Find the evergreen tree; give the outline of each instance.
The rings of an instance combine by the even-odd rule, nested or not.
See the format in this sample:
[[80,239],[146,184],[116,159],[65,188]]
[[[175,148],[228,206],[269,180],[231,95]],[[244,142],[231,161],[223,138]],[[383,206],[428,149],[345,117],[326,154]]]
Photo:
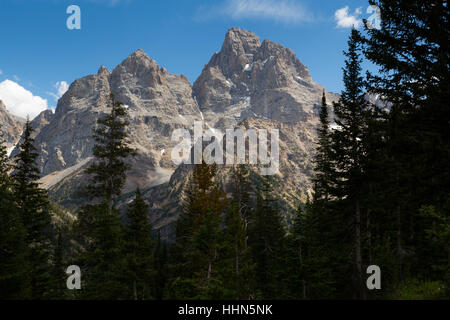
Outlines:
[[131,281],[132,293],[133,299],[138,300],[148,299],[151,297],[154,268],[153,263],[153,246],[151,234],[152,229],[147,215],[148,207],[143,198],[139,189],[137,189],[135,199],[129,207],[127,214],[128,220],[125,237],[126,245],[127,258],[129,277]]
[[248,225],[251,214],[250,192],[250,186],[248,170],[242,164],[231,171],[233,184],[232,199],[225,215],[224,223],[222,244],[220,251],[220,275],[224,288],[224,298],[231,299],[249,299],[254,296],[254,264],[252,260],[251,253],[248,243]]
[[32,137],[33,130],[29,120],[25,125],[23,136],[19,144],[20,151],[15,157],[16,164],[12,175],[14,180],[14,197],[26,231],[26,242],[29,248],[27,257],[31,267],[30,273],[31,281],[31,299],[44,299],[50,283],[49,266],[51,248],[50,232],[51,230],[51,220],[49,203],[46,191],[40,188],[37,181],[39,178],[39,171],[36,165],[36,160],[38,156],[36,149],[33,145],[34,141]]
[[115,198],[121,194],[126,178],[126,171],[131,167],[124,161],[130,156],[135,154],[134,150],[129,147],[127,137],[126,126],[129,124],[127,120],[127,110],[122,103],[116,100],[113,94],[111,94],[109,103],[110,113],[105,117],[97,121],[99,127],[94,130],[94,139],[96,143],[93,149],[93,154],[96,160],[87,170],[88,174],[92,175],[92,179],[91,183],[87,188],[87,194],[92,198],[96,197],[105,200],[111,212]]
[[155,258],[155,270],[153,282],[154,293],[153,295],[156,300],[162,300],[167,293],[167,284],[169,277],[168,251],[166,242],[161,240],[160,232],[158,234],[154,256]]
[[318,145],[315,157],[315,168],[314,189],[314,193],[316,200],[322,200],[327,201],[328,199],[330,186],[332,183],[332,165],[331,161],[332,159],[330,141],[330,123],[327,103],[325,93],[325,91],[323,91],[322,101],[319,114],[320,124],[318,131]]
[[437,0],[427,1],[383,0],[368,2],[379,7],[382,13],[381,29],[370,29],[362,40],[365,55],[370,61],[379,66],[379,74],[369,74],[370,91],[379,94],[389,105],[390,110],[384,117],[385,134],[383,138],[385,160],[377,169],[380,173],[383,169],[384,175],[377,179],[378,188],[375,192],[374,202],[378,201],[378,216],[388,218],[384,232],[386,238],[396,239],[388,245],[397,258],[396,274],[390,277],[400,280],[417,275],[433,279],[441,279],[444,275],[430,271],[437,258],[426,244],[428,224],[433,219],[425,219],[421,213],[421,207],[434,207],[437,212],[444,212],[450,188],[450,172],[448,164],[450,157],[450,146],[449,125],[450,111],[447,105],[450,98],[450,64],[448,42],[449,34],[448,21],[450,14],[447,1]]
[[99,127],[94,130],[94,138],[96,142],[93,151],[96,161],[88,168],[87,173],[92,175],[91,184],[87,186],[86,191],[91,198],[101,199],[102,203],[94,205],[87,205],[80,210],[77,225],[79,236],[84,239],[86,250],[79,258],[86,270],[85,275],[86,283],[84,292],[85,298],[96,299],[115,299],[129,297],[126,289],[130,281],[125,278],[126,270],[124,247],[124,232],[123,223],[120,217],[120,213],[114,206],[115,198],[121,194],[126,178],[126,172],[130,166],[124,161],[135,152],[128,146],[126,129],[127,123],[127,110],[112,94],[109,102],[110,112],[105,118],[97,120]]
[[0,126],[0,224],[0,288],[0,300],[11,299],[27,299],[31,297],[29,270],[30,267],[27,260],[28,255],[27,246],[25,242],[26,231],[23,224],[15,203],[12,190],[12,182],[9,176],[9,172],[11,168],[3,138],[3,134]]
[[10,163],[5,144],[4,135],[1,125],[0,126],[0,185],[6,187],[11,187],[11,180],[9,176],[9,173],[12,167]]
[[308,198],[308,203],[300,207],[294,223],[292,234],[297,251],[296,253],[297,261],[301,260],[299,267],[301,284],[297,288],[297,295],[301,289],[301,296],[306,299],[339,299],[348,298],[351,294],[348,289],[348,280],[349,276],[348,259],[350,248],[348,241],[349,235],[348,226],[342,221],[346,221],[345,215],[341,213],[342,207],[337,206],[326,203],[328,210],[324,210],[324,203],[315,201],[311,203]]
[[332,195],[348,205],[348,217],[352,217],[350,221],[353,226],[353,258],[355,293],[357,298],[365,298],[366,294],[364,287],[363,277],[361,216],[363,196],[362,192],[365,181],[365,175],[364,166],[366,154],[365,148],[366,130],[367,125],[366,116],[369,105],[366,101],[364,91],[365,84],[361,74],[361,59],[359,53],[360,48],[359,39],[359,32],[353,29],[348,43],[348,50],[344,53],[347,58],[343,71],[345,88],[338,102],[333,104],[334,112],[336,117],[335,121],[338,127],[331,135],[334,158],[334,173],[336,181],[336,186],[332,191]]
[[281,218],[278,206],[277,199],[273,196],[272,192],[271,182],[269,177],[263,177],[263,181],[258,188],[256,208],[251,223],[249,234],[249,244],[252,250],[252,255],[256,265],[255,270],[257,297],[261,299],[274,299],[280,296],[283,291],[280,284],[282,283],[280,270],[283,270],[282,257],[285,232],[281,222]]
[[176,240],[172,250],[172,257],[176,262],[173,272],[174,276],[171,285],[171,293],[174,298],[192,298],[209,299],[220,298],[223,294],[223,287],[218,276],[219,250],[221,246],[220,231],[221,224],[227,201],[223,192],[214,180],[216,173],[216,166],[204,163],[195,165],[183,198],[183,211],[177,224]]
[[79,219],[76,227],[78,233],[84,240],[84,247],[85,251],[81,252],[76,263],[83,271],[82,298],[90,300],[110,300],[130,298],[129,289],[129,280],[127,279],[126,258],[124,252],[124,239],[122,222],[119,217],[119,212],[114,207],[112,213],[109,209],[109,204],[104,200],[101,204],[84,206],[78,213]]
[[60,300],[66,298],[66,284],[67,276],[65,272],[64,255],[64,248],[62,231],[59,229],[56,238],[56,242],[54,250],[53,259],[53,263],[51,273],[51,288],[49,296],[52,299]]

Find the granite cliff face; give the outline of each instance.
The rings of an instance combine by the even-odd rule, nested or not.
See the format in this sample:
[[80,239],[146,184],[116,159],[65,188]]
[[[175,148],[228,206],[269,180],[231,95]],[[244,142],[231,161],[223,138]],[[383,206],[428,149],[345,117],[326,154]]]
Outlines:
[[0,128],[3,134],[4,134],[4,138],[6,143],[6,147],[11,151],[12,149],[19,139],[22,133],[24,122],[25,124],[25,119],[12,115],[6,108],[5,104],[0,100]]
[[[226,35],[221,51],[214,54],[193,86],[193,96],[201,111],[206,127],[221,129],[240,127],[246,129],[278,129],[280,134],[280,169],[274,180],[274,192],[278,194],[286,213],[285,220],[288,224],[291,219],[290,213],[295,211],[300,200],[304,200],[312,188],[310,179],[313,173],[313,158],[318,120],[318,113],[324,88],[313,81],[307,68],[297,58],[294,52],[276,43],[266,40],[261,43],[259,39],[254,33],[237,28],[231,28]],[[166,238],[173,235],[178,213],[177,206],[179,196],[192,167],[181,165],[174,173],[168,183],[143,190],[145,195],[153,204],[151,216],[155,227],[159,229]],[[230,167],[220,165],[218,175],[225,184]],[[338,100],[339,95],[326,92],[328,103]],[[258,168],[251,168],[252,176],[257,178],[259,173]],[[131,194],[123,199],[123,205],[131,200]]]
[[[69,89],[58,102],[55,113],[50,116],[41,114],[31,123],[37,130],[35,144],[40,155],[38,162],[43,184],[50,189],[50,194],[55,199],[72,208],[76,207],[76,201],[69,192],[87,180],[82,173],[91,160],[94,141],[92,135],[97,119],[109,111],[107,107],[107,100],[110,93],[114,93],[117,99],[128,106],[130,118],[129,133],[132,147],[137,150],[137,155],[131,162],[133,168],[129,173],[127,184],[127,191],[140,187],[158,184],[168,181],[172,172],[175,168],[166,150],[175,144],[171,140],[171,134],[174,129],[184,126],[192,126],[194,119],[200,119],[200,113],[193,98],[190,83],[186,77],[171,74],[165,69],[160,67],[142,51],[138,50],[127,58],[111,72],[102,66],[97,73],[77,80],[70,85]],[[38,127],[37,122],[47,124]]]
[[[220,52],[214,54],[192,87],[186,76],[171,74],[140,50],[135,51],[111,72],[101,66],[97,73],[74,81],[58,103],[55,113],[44,112],[31,123],[36,129],[36,146],[40,155],[39,166],[42,171],[41,183],[49,190],[50,198],[69,208],[74,209],[83,203],[73,196],[77,189],[88,180],[83,172],[92,160],[93,132],[97,119],[108,112],[107,99],[110,93],[114,93],[117,99],[128,106],[130,124],[128,128],[132,148],[137,149],[137,156],[130,161],[133,168],[128,175],[125,193],[118,201],[118,205],[124,208],[131,198],[136,187],[140,186],[144,195],[152,205],[150,216],[155,227],[161,230],[163,236],[170,237],[179,212],[179,197],[190,171],[189,166],[175,166],[170,157],[172,148],[178,143],[171,141],[172,132],[179,127],[192,130],[194,121],[204,121],[204,128],[231,129],[237,127],[246,128],[278,129],[280,133],[280,170],[275,178],[278,182],[275,192],[279,194],[288,213],[296,208],[299,200],[305,197],[311,188],[312,158],[314,151],[319,106],[324,88],[313,81],[307,67],[301,63],[293,51],[268,40],[261,41],[254,33],[234,27],[227,32]],[[219,176],[226,180],[229,167],[223,166],[219,168]],[[329,103],[338,99],[338,94],[326,93]],[[255,177],[259,170],[254,170]]]
[[[217,127],[235,125],[247,118],[256,118],[279,121],[284,123],[317,122],[317,108],[324,88],[313,81],[307,68],[300,61],[292,50],[285,48],[280,44],[265,40],[261,43],[259,39],[254,33],[237,28],[232,28],[227,32],[221,51],[213,55],[210,61],[204,68],[200,76],[193,85],[194,94],[207,120],[211,121]],[[327,94],[330,101],[335,100],[338,96],[334,94]]]

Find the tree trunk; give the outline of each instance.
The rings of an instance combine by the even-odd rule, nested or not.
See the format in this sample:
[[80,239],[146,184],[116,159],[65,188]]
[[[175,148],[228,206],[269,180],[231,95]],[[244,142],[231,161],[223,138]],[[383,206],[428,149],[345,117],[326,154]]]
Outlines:
[[[306,283],[304,277],[304,272],[302,272],[302,289],[303,299],[307,300],[306,299]],[[299,242],[299,260],[301,268],[303,268],[302,248],[301,242]]]
[[402,241],[401,220],[401,212],[400,205],[397,205],[396,213],[397,223],[397,235],[396,239],[397,245],[397,254],[399,262],[398,273],[399,279],[401,282],[402,278],[402,262],[403,254]]
[[359,297],[357,298],[366,299],[365,290],[363,286],[362,268],[361,245],[361,220],[360,205],[359,200],[356,200],[355,211],[355,261],[357,284],[357,290]]
[[138,300],[137,291],[137,289],[136,280],[133,280],[133,286],[134,300]]
[[212,268],[212,264],[210,260],[208,267],[207,278],[208,279],[210,279]]
[[239,275],[239,259],[238,246],[236,243],[235,250],[235,269],[236,275]]

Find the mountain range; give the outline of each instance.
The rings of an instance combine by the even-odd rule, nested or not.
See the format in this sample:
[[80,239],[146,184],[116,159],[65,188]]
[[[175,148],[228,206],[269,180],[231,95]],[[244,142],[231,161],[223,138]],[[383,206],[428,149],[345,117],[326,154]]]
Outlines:
[[[285,210],[285,222],[290,223],[291,215],[300,201],[305,199],[312,189],[311,178],[313,171],[312,157],[315,149],[316,129],[319,122],[318,114],[324,89],[329,104],[338,99],[339,95],[327,91],[322,86],[313,81],[308,69],[297,57],[293,51],[268,40],[261,41],[254,33],[238,28],[231,28],[226,35],[221,50],[213,54],[192,86],[186,76],[171,74],[141,50],[134,52],[111,71],[101,65],[96,73],[74,81],[64,95],[59,99],[55,112],[48,109],[31,121],[35,132],[35,145],[39,153],[38,166],[41,171],[41,183],[49,192],[50,199],[71,210],[75,210],[85,202],[76,196],[78,189],[90,179],[84,171],[93,159],[92,150],[94,143],[92,132],[98,118],[108,113],[107,101],[111,92],[128,107],[129,115],[129,133],[131,146],[138,152],[130,161],[132,168],[129,172],[123,196],[118,201],[117,206],[122,209],[132,198],[136,187],[140,187],[144,198],[151,204],[150,217],[154,228],[160,230],[162,237],[171,238],[179,212],[179,197],[191,169],[188,165],[175,165],[170,158],[171,150],[178,143],[171,140],[172,131],[181,127],[192,130],[194,121],[203,121],[206,127],[224,130],[237,127],[246,128],[280,129],[280,171],[274,178],[274,190],[282,199]],[[0,100],[0,123],[5,134],[8,147],[12,147],[20,138],[24,120],[8,113],[4,105]],[[218,174],[227,190],[227,173],[230,167],[220,166]],[[258,179],[258,171],[252,170],[254,179]],[[17,152],[17,148],[10,153],[12,158]]]

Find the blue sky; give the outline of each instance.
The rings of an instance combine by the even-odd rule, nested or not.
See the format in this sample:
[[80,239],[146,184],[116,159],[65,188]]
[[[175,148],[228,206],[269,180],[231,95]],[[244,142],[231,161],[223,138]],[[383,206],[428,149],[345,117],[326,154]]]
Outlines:
[[[10,101],[9,109],[15,113],[26,104],[52,107],[56,106],[57,98],[73,80],[96,72],[101,64],[111,70],[130,54],[140,48],[172,73],[185,74],[193,83],[214,52],[220,50],[226,31],[235,26],[253,31],[261,38],[278,42],[296,52],[297,56],[309,69],[315,81],[325,86],[329,91],[338,92],[342,89],[341,69],[344,59],[342,52],[345,48],[351,26],[358,23],[358,19],[370,17],[366,12],[369,3],[365,0],[335,0],[331,1],[315,0],[167,0],[163,1],[145,0],[0,0],[0,99]],[[68,30],[66,26],[67,15],[66,10],[71,3],[81,7],[81,30]]]

